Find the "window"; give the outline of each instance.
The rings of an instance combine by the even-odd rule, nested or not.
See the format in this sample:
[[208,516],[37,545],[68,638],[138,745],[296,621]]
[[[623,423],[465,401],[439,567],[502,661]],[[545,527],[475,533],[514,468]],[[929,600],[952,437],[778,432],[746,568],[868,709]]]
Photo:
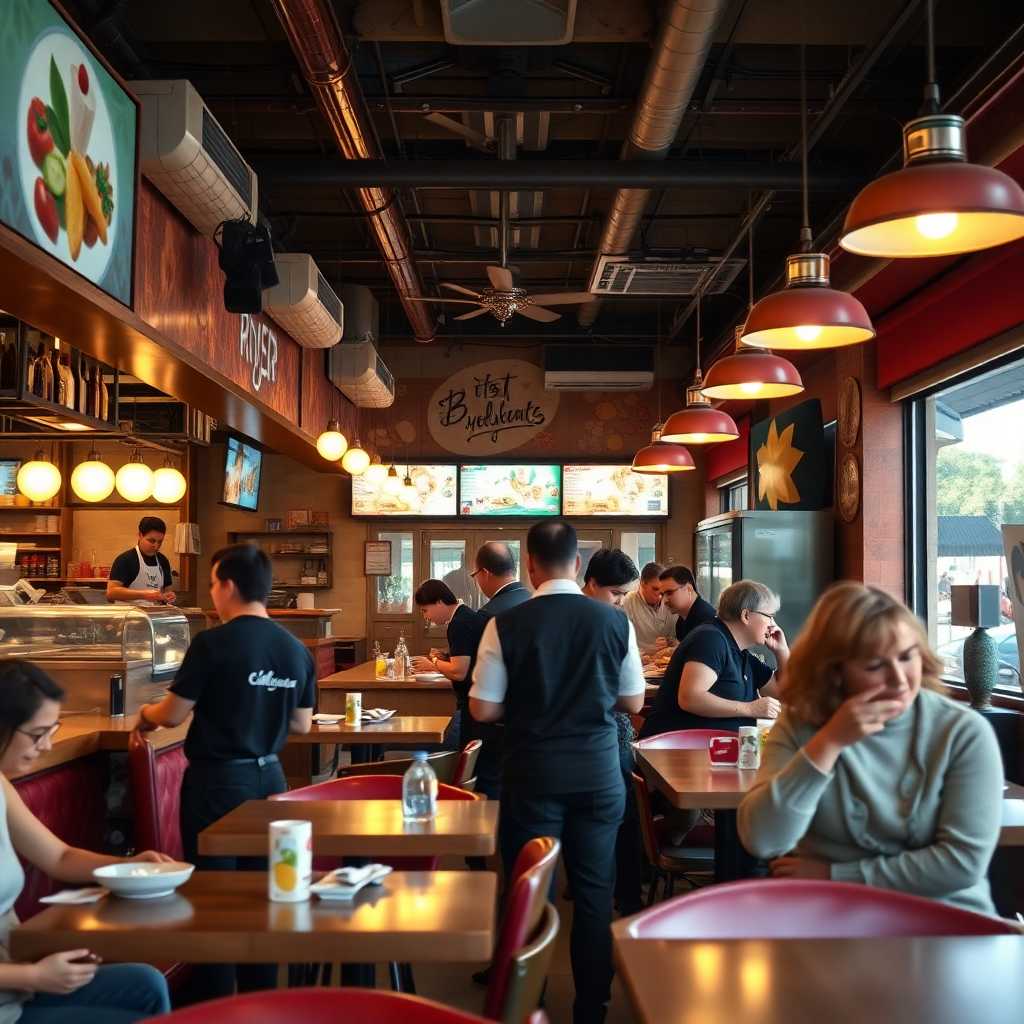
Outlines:
[[638,569],[642,570],[645,565],[656,561],[656,532],[645,532],[623,531],[620,540],[621,548],[634,562]]
[[[964,584],[986,584],[1000,587],[1001,622],[987,631],[998,647],[998,689],[1021,694],[1021,663],[1013,597],[1024,600],[1024,577],[1011,579],[1004,552],[1003,526],[1020,525],[1024,543],[1024,360],[1018,359],[994,369],[978,373],[915,401],[911,414],[915,461],[909,517],[913,557],[909,576],[915,609],[926,618],[931,642],[944,661],[948,678],[963,681],[963,642],[972,628],[952,624],[951,587]],[[1015,605],[1018,616],[1024,608],[1024,601]]]
[[723,513],[736,510],[746,510],[748,506],[749,493],[747,475],[719,486],[720,504],[720,511]]
[[376,576],[376,591],[377,613],[385,615],[408,615],[412,613],[413,579],[413,533],[388,532],[382,531],[377,534],[379,540],[391,542],[392,571],[390,576]]

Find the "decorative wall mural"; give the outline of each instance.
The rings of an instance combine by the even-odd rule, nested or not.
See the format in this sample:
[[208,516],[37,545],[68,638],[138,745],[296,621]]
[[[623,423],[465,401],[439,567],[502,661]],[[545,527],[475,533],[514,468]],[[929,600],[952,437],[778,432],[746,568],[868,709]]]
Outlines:
[[812,510],[824,508],[828,505],[826,449],[820,401],[815,400],[802,403],[752,427],[750,438],[751,463],[754,467],[755,508],[777,511],[783,506],[787,510]]

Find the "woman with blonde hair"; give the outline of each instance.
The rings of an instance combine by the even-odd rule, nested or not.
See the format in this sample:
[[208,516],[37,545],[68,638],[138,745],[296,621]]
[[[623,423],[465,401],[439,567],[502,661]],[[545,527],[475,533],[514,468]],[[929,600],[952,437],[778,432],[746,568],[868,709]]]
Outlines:
[[783,711],[769,735],[758,779],[739,807],[738,822],[742,842],[753,855],[770,860],[773,876],[858,882],[926,896],[979,912],[995,914],[986,874],[1000,831],[1003,777],[1000,754],[991,726],[974,711],[941,695],[940,661],[930,649],[920,621],[898,600],[875,588],[846,581],[833,586],[820,598],[791,651],[783,692]]

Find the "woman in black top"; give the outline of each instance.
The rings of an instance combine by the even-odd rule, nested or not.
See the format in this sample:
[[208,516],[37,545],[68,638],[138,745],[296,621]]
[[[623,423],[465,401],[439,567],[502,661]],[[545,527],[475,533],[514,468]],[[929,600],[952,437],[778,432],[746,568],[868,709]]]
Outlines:
[[641,738],[679,729],[717,729],[734,731],[744,725],[754,725],[757,718],[776,718],[779,712],[779,676],[748,651],[751,646],[763,645],[773,652],[781,673],[790,655],[786,639],[774,619],[780,605],[777,596],[764,584],[742,579],[721,592],[717,618],[695,629],[677,648],[666,670],[653,709],[642,730]]
[[416,671],[438,671],[452,682],[457,704],[457,717],[453,723],[452,738],[458,749],[462,749],[462,718],[468,715],[468,697],[477,650],[486,620],[462,603],[442,580],[430,579],[420,585],[413,598],[426,623],[446,627],[448,657],[433,653],[429,658],[413,657],[413,666]]

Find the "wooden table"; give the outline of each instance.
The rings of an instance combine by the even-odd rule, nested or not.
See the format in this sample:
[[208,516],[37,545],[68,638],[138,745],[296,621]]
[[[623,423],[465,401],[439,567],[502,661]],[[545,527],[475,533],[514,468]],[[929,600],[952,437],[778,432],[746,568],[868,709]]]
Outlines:
[[641,1024],[737,1024],[815,1024],[827,1018],[832,1024],[859,1024],[864,1021],[952,1024],[981,1020],[988,1024],[1020,1024],[1024,1002],[1024,937],[1005,936],[840,940],[747,940],[713,941],[637,939],[628,937],[629,918],[613,923],[616,962]]
[[999,847],[1024,847],[1024,786],[1009,782],[1004,792],[1003,813],[1003,820],[999,843]]
[[470,856],[487,856],[495,852],[498,814],[498,802],[482,800],[438,800],[436,818],[430,823],[407,823],[403,820],[401,800],[334,800],[291,802],[260,800],[247,801],[199,834],[199,854],[218,856],[267,856],[268,826],[271,821],[291,818],[312,821],[314,854],[330,856],[433,856],[447,854]]
[[267,897],[267,875],[262,872],[197,872],[175,895],[156,900],[136,901],[110,896],[95,904],[48,907],[12,932],[10,946],[15,957],[29,961],[60,950],[86,947],[109,961],[254,963],[371,962],[478,962],[490,959],[494,940],[496,876],[488,872],[393,872],[381,886],[363,890],[352,904],[329,904],[315,898],[303,903],[271,903]]
[[375,662],[367,661],[353,668],[326,676],[318,681],[318,711],[331,714],[344,713],[346,692],[362,692],[364,708],[378,706],[396,710],[399,716],[451,716],[455,709],[455,699],[452,685],[448,680],[421,682],[414,679],[408,680],[376,679]]

